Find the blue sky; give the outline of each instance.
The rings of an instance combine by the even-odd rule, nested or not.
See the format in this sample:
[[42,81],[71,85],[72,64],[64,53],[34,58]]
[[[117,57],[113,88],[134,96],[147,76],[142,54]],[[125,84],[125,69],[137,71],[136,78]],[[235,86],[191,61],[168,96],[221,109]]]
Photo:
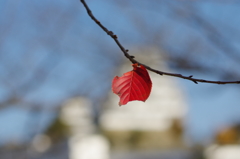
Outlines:
[[[106,35],[87,15],[85,10],[79,1],[56,0],[52,1],[45,0],[41,1],[31,0],[12,1],[2,0],[0,4],[0,33],[2,34],[0,50],[0,74],[1,100],[5,99],[15,89],[30,78],[42,63],[45,67],[39,72],[48,72],[46,79],[24,95],[24,99],[31,103],[37,103],[46,107],[55,106],[72,95],[84,95],[98,103],[110,89],[111,80],[121,60],[126,60],[113,40]],[[189,37],[196,37],[202,41],[201,45],[207,45],[206,49],[198,49],[202,56],[193,56],[193,60],[218,69],[224,68],[237,70],[235,61],[226,60],[226,56],[209,44],[194,22],[187,22],[175,19],[167,4],[161,3],[155,6],[147,1],[121,1],[114,2],[109,0],[99,1],[87,1],[93,12],[104,25],[118,35],[119,39],[126,48],[145,45],[156,45],[178,51],[180,56],[189,45]],[[181,79],[177,79],[185,91],[189,105],[189,111],[186,122],[188,136],[196,141],[208,140],[216,130],[233,122],[239,122],[239,85],[226,85],[196,84]],[[233,47],[239,50],[239,27],[240,22],[239,13],[239,3],[196,2],[187,4],[193,6],[198,10],[198,14],[214,24],[223,34]],[[16,106],[0,110],[0,143],[6,140],[28,134],[24,132],[24,124],[28,118],[28,111]],[[186,71],[182,74],[214,80],[219,77]],[[44,126],[54,113],[45,111],[41,117]],[[148,38],[157,33],[151,30],[159,30],[161,42]],[[181,4],[184,10],[185,4],[179,2],[173,5]],[[22,92],[16,91],[20,96]],[[217,52],[211,55],[210,52]],[[141,21],[146,22],[141,25]],[[137,22],[133,21],[139,18]]]

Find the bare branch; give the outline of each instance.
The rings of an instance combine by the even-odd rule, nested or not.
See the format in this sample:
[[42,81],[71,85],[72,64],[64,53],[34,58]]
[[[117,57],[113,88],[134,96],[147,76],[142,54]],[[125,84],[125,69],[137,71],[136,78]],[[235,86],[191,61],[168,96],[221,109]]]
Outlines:
[[240,84],[240,81],[214,81],[201,79],[193,78],[193,75],[187,76],[186,76],[179,74],[175,73],[171,73],[160,71],[156,69],[154,69],[134,59],[134,56],[133,56],[129,54],[127,49],[124,48],[118,40],[117,34],[116,36],[112,31],[109,31],[106,27],[102,25],[100,21],[96,19],[92,12],[86,3],[85,0],[80,0],[80,1],[84,6],[88,14],[93,21],[100,27],[114,40],[121,50],[127,59],[128,58],[133,64],[136,63],[137,63],[141,65],[145,66],[145,68],[157,74],[162,75],[172,76],[184,79],[189,80],[195,83],[196,84],[198,84],[198,82],[204,83],[221,84]]

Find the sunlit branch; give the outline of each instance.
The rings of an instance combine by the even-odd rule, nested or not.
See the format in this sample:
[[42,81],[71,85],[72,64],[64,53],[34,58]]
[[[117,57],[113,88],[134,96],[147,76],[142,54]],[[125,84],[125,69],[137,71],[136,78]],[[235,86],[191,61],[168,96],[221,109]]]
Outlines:
[[80,1],[84,6],[88,14],[95,23],[100,27],[114,40],[125,56],[127,58],[134,64],[135,63],[137,63],[141,65],[145,66],[146,69],[160,75],[163,75],[172,76],[184,79],[189,80],[197,84],[198,84],[198,82],[204,83],[221,84],[240,84],[240,81],[213,81],[202,79],[193,78],[193,76],[192,75],[188,76],[186,76],[176,73],[171,73],[160,71],[156,69],[154,69],[136,60],[135,61],[135,57],[129,54],[127,48],[126,50],[118,40],[117,34],[116,36],[112,31],[108,30],[105,26],[101,24],[101,22],[97,19],[95,17],[92,13],[92,12],[86,3],[85,0],[80,0]]

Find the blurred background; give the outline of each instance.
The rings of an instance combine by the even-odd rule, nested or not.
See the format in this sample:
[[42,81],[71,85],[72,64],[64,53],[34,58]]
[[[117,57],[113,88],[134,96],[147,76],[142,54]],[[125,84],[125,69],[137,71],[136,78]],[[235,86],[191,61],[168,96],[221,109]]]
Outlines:
[[[239,159],[240,153],[240,109],[239,102],[240,88],[238,84],[228,85],[198,84],[181,79],[165,76],[160,76],[150,73],[153,83],[153,90],[146,103],[135,101],[119,108],[118,104],[119,98],[111,92],[111,82],[114,76],[118,75],[131,70],[131,63],[125,58],[115,42],[90,19],[80,1],[58,0],[0,0],[0,159],[145,159]],[[240,16],[240,2],[236,0],[206,1],[176,0],[167,1],[155,0],[113,0],[104,0],[98,1],[86,0],[97,19],[105,26],[116,34],[124,47],[140,61],[154,68],[165,71],[211,80],[240,80]]]

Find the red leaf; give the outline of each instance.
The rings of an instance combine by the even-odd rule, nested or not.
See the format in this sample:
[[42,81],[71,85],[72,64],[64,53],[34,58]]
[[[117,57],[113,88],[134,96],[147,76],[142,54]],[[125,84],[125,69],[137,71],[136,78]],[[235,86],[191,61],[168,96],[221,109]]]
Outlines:
[[134,64],[132,65],[134,69],[132,71],[122,74],[124,75],[120,77],[116,76],[113,80],[112,85],[112,89],[113,93],[117,94],[120,98],[119,106],[127,104],[130,101],[138,100],[141,101],[146,101],[150,94],[152,86],[152,83],[148,73],[146,69],[143,65],[138,66],[138,64]]

